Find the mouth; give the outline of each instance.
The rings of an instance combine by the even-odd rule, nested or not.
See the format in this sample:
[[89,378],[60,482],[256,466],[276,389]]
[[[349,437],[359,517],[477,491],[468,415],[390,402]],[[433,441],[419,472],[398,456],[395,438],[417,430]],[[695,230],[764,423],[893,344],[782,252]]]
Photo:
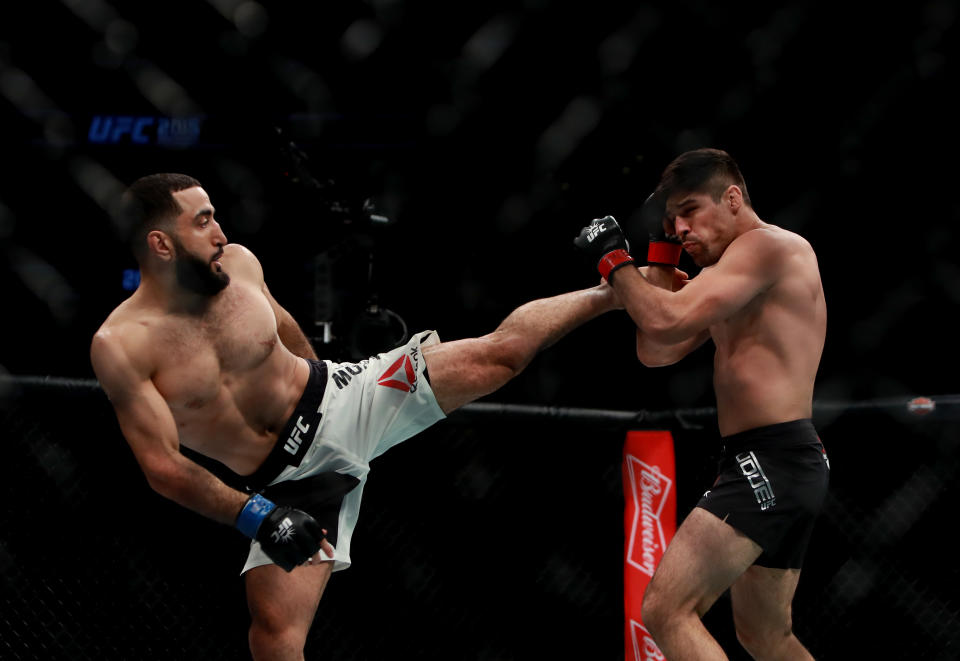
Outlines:
[[217,253],[214,256],[211,260],[211,264],[217,272],[222,272],[222,265],[220,261],[219,261],[223,254],[222,250]]

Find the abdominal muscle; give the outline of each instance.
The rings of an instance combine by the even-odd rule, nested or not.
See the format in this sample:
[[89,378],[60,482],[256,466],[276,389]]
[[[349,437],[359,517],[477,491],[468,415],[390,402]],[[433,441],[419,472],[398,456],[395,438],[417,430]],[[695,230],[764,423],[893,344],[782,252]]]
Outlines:
[[723,356],[719,351],[715,360],[715,373],[714,384],[717,401],[719,432],[724,436],[772,424],[811,417],[813,380],[812,376],[808,379],[800,369],[790,370],[780,358],[760,348],[735,356]]
[[[239,372],[220,372],[214,395],[208,399],[189,401],[182,405],[171,405],[181,444],[224,464],[239,475],[249,475],[259,467],[275,445],[278,436],[296,407],[306,385],[309,374],[309,366],[305,360],[296,356],[278,342],[266,359],[256,367]],[[179,378],[191,379],[188,372]]]

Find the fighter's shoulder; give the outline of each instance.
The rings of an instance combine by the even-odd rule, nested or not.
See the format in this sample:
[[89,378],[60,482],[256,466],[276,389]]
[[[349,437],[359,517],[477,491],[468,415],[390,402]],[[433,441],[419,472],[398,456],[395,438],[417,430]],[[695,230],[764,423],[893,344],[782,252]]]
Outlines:
[[112,312],[95,333],[91,341],[90,354],[94,369],[99,378],[106,373],[112,373],[118,370],[132,370],[136,373],[149,375],[152,369],[149,363],[154,339],[150,330],[159,321],[154,313],[128,298]]
[[223,248],[224,258],[232,260],[238,260],[258,262],[258,261],[255,255],[249,248],[237,243],[228,243]]
[[736,238],[731,245],[735,245],[739,250],[751,255],[753,259],[761,259],[765,257],[775,260],[782,260],[797,254],[812,254],[813,250],[809,242],[799,234],[772,224],[766,224],[760,227],[745,232]]
[[221,261],[229,274],[242,274],[254,279],[263,280],[263,272],[261,264],[255,254],[248,248],[240,244],[235,243],[231,243],[223,246],[223,256]]

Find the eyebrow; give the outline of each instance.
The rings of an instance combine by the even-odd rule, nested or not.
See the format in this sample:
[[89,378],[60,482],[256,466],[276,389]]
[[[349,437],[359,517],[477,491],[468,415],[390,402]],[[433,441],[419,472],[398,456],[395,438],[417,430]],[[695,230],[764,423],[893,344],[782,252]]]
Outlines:
[[195,214],[194,219],[196,220],[207,216],[212,217],[215,211],[213,207],[209,207],[207,208],[202,208]]
[[683,209],[686,206],[691,203],[696,202],[696,199],[692,194],[680,200],[678,203],[669,206],[671,207],[666,210],[667,217],[672,220],[676,215],[677,210]]

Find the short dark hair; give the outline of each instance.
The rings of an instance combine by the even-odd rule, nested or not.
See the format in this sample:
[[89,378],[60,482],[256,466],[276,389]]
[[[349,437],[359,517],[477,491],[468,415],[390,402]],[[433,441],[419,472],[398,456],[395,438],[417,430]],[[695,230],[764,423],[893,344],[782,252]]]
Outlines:
[[664,204],[671,195],[689,193],[709,193],[715,202],[719,202],[729,185],[737,185],[742,192],[744,203],[748,206],[752,206],[743,176],[735,160],[725,151],[712,148],[703,148],[686,152],[675,158],[664,170],[655,193],[656,197]]
[[149,232],[156,229],[171,232],[173,219],[181,213],[182,209],[172,194],[189,188],[201,186],[200,182],[187,175],[172,173],[159,173],[142,177],[133,182],[124,193],[121,205],[120,227],[125,238],[138,262],[145,256],[147,248],[145,239]]

